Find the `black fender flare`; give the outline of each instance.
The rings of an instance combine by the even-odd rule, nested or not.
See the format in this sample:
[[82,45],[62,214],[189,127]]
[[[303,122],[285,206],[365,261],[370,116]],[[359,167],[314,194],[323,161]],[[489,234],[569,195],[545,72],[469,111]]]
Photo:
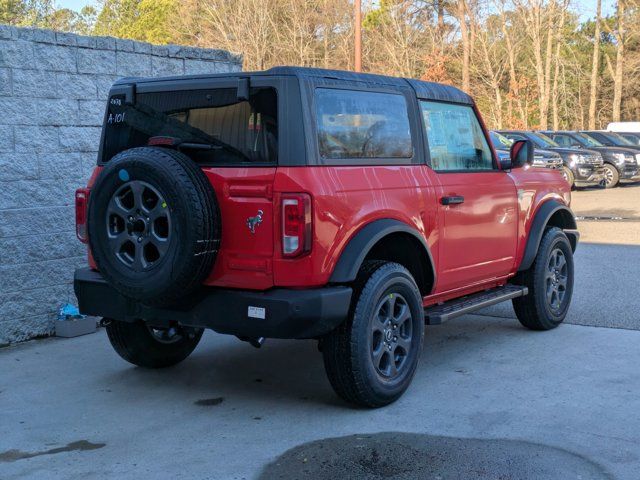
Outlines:
[[393,219],[378,219],[366,225],[353,235],[342,252],[329,280],[330,283],[347,283],[355,280],[362,264],[368,253],[376,243],[389,234],[400,233],[406,233],[411,235],[417,239],[424,250],[424,254],[428,257],[434,285],[436,280],[436,273],[432,255],[424,237],[415,229],[403,222]]
[[565,213],[563,217],[566,225],[560,226],[569,238],[573,251],[576,250],[579,238],[579,234],[573,212],[565,205],[558,200],[552,199],[543,203],[538,210],[531,224],[527,240],[524,254],[520,265],[517,271],[524,271],[529,269],[534,261],[544,232],[552,216],[561,211]]

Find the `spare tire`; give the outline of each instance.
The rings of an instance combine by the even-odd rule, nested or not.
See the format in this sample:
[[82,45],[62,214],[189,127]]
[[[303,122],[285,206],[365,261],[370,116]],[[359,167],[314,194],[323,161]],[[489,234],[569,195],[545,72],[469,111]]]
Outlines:
[[110,285],[125,296],[150,305],[169,305],[194,292],[212,269],[219,247],[221,232],[220,213],[213,188],[200,168],[185,154],[164,148],[140,147],[121,152],[108,162],[98,177],[91,191],[88,212],[88,233],[90,249],[99,271]]

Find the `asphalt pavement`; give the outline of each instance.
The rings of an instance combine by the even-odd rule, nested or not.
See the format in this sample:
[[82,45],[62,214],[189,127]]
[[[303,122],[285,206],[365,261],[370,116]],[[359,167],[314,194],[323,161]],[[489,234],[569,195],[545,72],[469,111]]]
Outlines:
[[640,245],[640,182],[622,184],[618,187],[611,189],[594,188],[582,189],[572,192],[572,208],[578,219],[578,224],[581,234],[581,241],[591,243],[625,245]]
[[321,358],[314,341],[268,341],[260,351],[233,338],[207,333],[193,355],[180,365],[160,371],[142,370],[121,361],[111,349],[104,332],[73,339],[53,338],[0,349],[0,479],[83,479],[97,478],[138,479],[368,478],[491,479],[637,479],[640,471],[640,368],[640,331],[564,325],[551,332],[530,332],[511,319],[469,316],[427,329],[424,352],[413,385],[396,404],[377,410],[354,409],[336,398],[325,377]]
[[[624,245],[580,243],[574,257],[575,275],[573,300],[565,322],[571,324],[640,330],[640,245]],[[511,304],[507,302],[482,310],[479,314],[516,319]]]

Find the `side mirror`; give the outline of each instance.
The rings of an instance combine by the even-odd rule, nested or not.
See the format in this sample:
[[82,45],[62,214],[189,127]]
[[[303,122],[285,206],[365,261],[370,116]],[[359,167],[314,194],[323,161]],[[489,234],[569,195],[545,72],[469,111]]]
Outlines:
[[518,140],[511,145],[510,152],[510,156],[511,168],[520,168],[528,164],[532,164],[534,159],[534,144],[529,140]]

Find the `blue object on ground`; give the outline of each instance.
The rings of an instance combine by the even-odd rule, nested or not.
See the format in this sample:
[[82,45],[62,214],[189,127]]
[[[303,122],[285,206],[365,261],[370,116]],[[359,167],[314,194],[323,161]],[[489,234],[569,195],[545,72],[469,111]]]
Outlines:
[[68,303],[61,305],[58,315],[58,320],[82,319],[87,316],[80,314],[78,307],[77,306]]

